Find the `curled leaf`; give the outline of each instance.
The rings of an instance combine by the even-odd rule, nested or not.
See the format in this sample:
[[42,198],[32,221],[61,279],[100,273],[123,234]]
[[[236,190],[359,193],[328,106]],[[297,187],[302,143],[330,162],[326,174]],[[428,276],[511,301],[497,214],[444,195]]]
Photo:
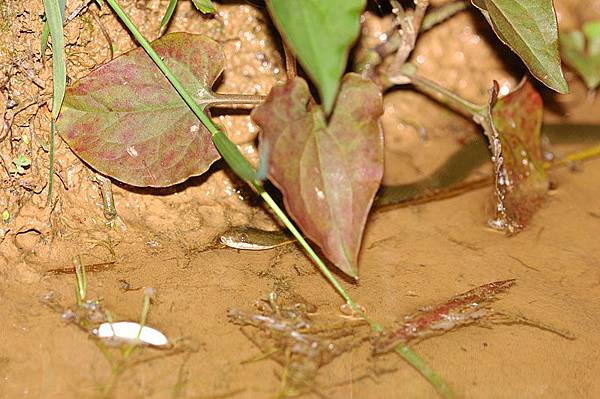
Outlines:
[[366,219],[383,174],[383,136],[378,121],[383,109],[380,91],[373,83],[355,74],[347,74],[343,80],[338,100],[328,125],[324,113],[311,96],[308,86],[303,79],[297,78],[281,86],[274,87],[265,103],[254,110],[252,117],[262,130],[261,143],[269,148],[269,177],[283,193],[287,210],[300,226],[306,235],[321,247],[327,257],[339,268],[350,276],[357,276],[357,260]]
[[492,150],[495,167],[496,187],[496,201],[495,217],[490,223],[492,227],[512,233],[517,232],[526,226],[543,202],[548,189],[548,178],[543,166],[543,158],[540,139],[542,120],[543,106],[541,97],[529,81],[523,80],[517,88],[506,96],[498,99],[491,107],[490,111],[493,124]]
[[[190,177],[204,173],[214,161],[220,157],[211,140],[210,134],[185,103],[142,48],[137,48],[100,67],[68,88],[58,126],[60,135],[78,156],[99,172],[131,185],[138,186],[166,187],[183,181]],[[167,34],[154,42],[152,46],[199,104],[204,104],[215,96],[210,88],[222,70],[224,58],[220,45],[208,37],[184,33]]]
[[533,75],[547,86],[560,93],[568,93],[568,87],[562,72],[558,46],[558,26],[552,0],[472,0],[472,2],[483,14],[500,40],[510,47],[525,63]]

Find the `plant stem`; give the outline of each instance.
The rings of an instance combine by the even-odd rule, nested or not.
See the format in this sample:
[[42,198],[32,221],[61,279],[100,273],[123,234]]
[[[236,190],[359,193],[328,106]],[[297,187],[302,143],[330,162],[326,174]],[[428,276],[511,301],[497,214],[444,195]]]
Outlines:
[[555,162],[544,162],[544,168],[549,169],[562,166],[565,166],[573,162],[582,161],[587,159],[596,157],[600,156],[600,144],[595,146],[579,151],[569,154],[563,158]]
[[[401,68],[406,62],[416,43],[416,40],[421,29],[421,25],[427,8],[429,5],[429,0],[415,0],[415,9],[412,14],[413,15],[408,16],[401,14],[397,14],[402,32],[401,41],[400,45],[396,53],[394,62],[391,70],[395,72]],[[396,1],[397,5],[395,9],[400,10],[402,9],[401,5]]]
[[475,104],[454,93],[440,85],[415,73],[405,74],[405,76],[409,79],[411,84],[418,90],[431,97],[443,104],[459,112],[464,115],[471,117],[477,121],[480,118],[485,117],[485,111],[486,107]]
[[279,218],[290,231],[315,263],[323,274],[346,301],[363,319],[369,323],[373,331],[378,332],[384,331],[380,324],[378,324],[369,319],[364,313],[352,300],[324,263],[318,256],[286,215],[277,205],[270,195],[263,188],[259,186],[258,191],[263,199],[274,211]]
[[290,47],[283,41],[284,52],[286,67],[286,72],[287,80],[290,81],[294,79],[297,75],[297,61]]
[[457,1],[459,2],[449,3],[441,6],[427,13],[424,18],[421,25],[421,33],[430,29],[434,26],[446,20],[467,8],[467,1]]
[[[343,288],[320,259],[281,209],[258,182],[254,178],[254,170],[232,142],[214,125],[210,119],[202,110],[153,49],[134,24],[114,0],[106,0],[135,38],[154,61],[190,108],[212,134],[213,141],[223,157],[232,168],[236,174],[254,186],[261,196],[273,210],[274,212],[291,231],[328,279],[341,296],[358,312],[362,313]],[[382,327],[370,321],[375,331],[380,331]]]
[[213,93],[213,99],[208,102],[209,106],[232,105],[240,105],[240,104],[256,106],[262,103],[266,100],[266,96],[260,95],[237,94],[233,94]]
[[446,399],[450,399],[454,398],[454,394],[452,390],[440,376],[436,374],[432,368],[408,346],[403,344],[396,345],[395,351],[406,361],[416,369],[425,377],[441,396]]
[[[164,74],[190,108],[206,127],[212,135],[213,142],[233,171],[253,186],[300,243],[336,290],[358,314],[366,320],[374,331],[378,332],[382,331],[382,327],[369,319],[353,301],[327,267],[310,246],[301,234],[277,204],[254,177],[255,173],[253,169],[234,144],[215,126],[156,53],[137,28],[120,7],[115,0],[106,0],[121,20]],[[446,398],[453,398],[451,392],[445,383],[426,363],[416,352],[404,345],[399,345],[396,349],[404,359],[416,369]]]

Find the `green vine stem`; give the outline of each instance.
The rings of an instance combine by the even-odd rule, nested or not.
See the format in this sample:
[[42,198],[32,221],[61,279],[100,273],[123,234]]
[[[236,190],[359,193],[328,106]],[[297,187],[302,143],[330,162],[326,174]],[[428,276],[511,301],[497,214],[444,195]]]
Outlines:
[[[405,78],[419,91],[429,96],[450,108],[466,116],[470,117],[477,123],[484,128],[485,134],[490,137],[489,133],[492,129],[491,120],[488,114],[488,106],[475,104],[467,100],[436,83],[415,73],[416,69],[412,64],[406,64],[403,69],[403,73],[402,77],[390,78],[389,82],[399,81],[402,84],[406,84]],[[581,161],[600,156],[600,145],[589,148],[566,155],[563,159],[555,162],[546,162],[543,166],[547,169],[558,167],[574,162]]]
[[[177,91],[185,102],[210,132],[213,142],[225,160],[234,172],[241,178],[251,184],[298,241],[323,274],[336,290],[359,315],[369,324],[373,331],[378,332],[384,331],[381,325],[369,319],[350,297],[325,264],[314,251],[291,221],[268,193],[264,189],[260,182],[256,178],[256,173],[250,164],[223,132],[216,127],[157,54],[115,0],[106,0],[113,10],[152,59]],[[422,374],[444,398],[453,398],[452,392],[442,378],[437,375],[418,354],[406,345],[400,344],[395,349],[407,362]]]
[[410,83],[419,91],[431,97],[437,101],[458,112],[466,116],[471,117],[479,124],[482,118],[486,118],[486,112],[487,106],[482,106],[471,102],[465,99],[435,82],[428,79],[417,74],[416,67],[412,64],[405,64],[401,71],[402,75],[395,77],[389,77],[388,80],[391,84],[403,84]]

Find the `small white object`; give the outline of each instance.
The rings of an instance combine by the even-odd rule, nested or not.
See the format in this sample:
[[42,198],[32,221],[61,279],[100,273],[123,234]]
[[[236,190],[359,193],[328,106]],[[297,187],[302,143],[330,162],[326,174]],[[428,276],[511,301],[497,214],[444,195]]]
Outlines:
[[127,147],[126,151],[131,157],[135,158],[139,155],[138,152],[134,146],[131,146]]
[[116,322],[114,323],[102,323],[98,328],[93,330],[93,334],[99,338],[117,343],[140,344],[161,347],[168,346],[169,342],[165,335],[156,329],[146,326],[142,327],[139,323],[133,322]]

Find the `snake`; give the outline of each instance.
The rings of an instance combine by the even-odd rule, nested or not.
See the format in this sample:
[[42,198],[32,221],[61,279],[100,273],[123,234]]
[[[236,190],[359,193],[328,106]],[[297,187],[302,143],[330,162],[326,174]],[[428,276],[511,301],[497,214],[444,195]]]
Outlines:
[[[475,170],[490,160],[488,145],[484,137],[479,137],[470,140],[456,152],[441,166],[429,175],[412,183],[388,186],[382,186],[376,196],[373,206],[377,210],[392,207],[400,207],[452,197],[471,190],[491,184],[493,180],[492,175],[468,182],[464,180]],[[228,247],[243,250],[266,250],[289,244],[296,240],[286,231],[279,230],[271,231],[251,227],[241,226],[231,228],[219,235],[220,242]],[[547,138],[551,144],[588,144],[600,142],[600,125],[586,124],[543,124],[542,129],[542,136]]]

